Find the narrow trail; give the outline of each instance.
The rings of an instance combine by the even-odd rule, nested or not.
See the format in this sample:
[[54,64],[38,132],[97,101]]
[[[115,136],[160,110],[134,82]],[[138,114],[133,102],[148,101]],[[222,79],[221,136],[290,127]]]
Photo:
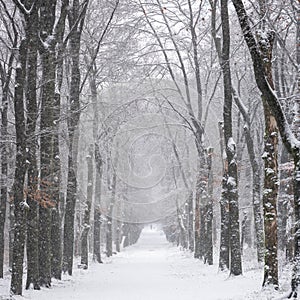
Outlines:
[[76,270],[73,277],[64,277],[63,281],[55,281],[52,288],[39,291],[25,291],[23,296],[27,299],[46,300],[66,300],[70,299],[79,300],[160,300],[189,300],[193,299],[208,300],[227,300],[258,299],[255,295],[262,279],[257,275],[257,271],[248,272],[246,276],[241,276],[237,278],[230,278],[225,274],[218,274],[216,266],[208,266],[193,258],[190,253],[182,251],[166,242],[163,232],[146,228],[137,244],[125,249],[110,260],[106,259],[103,265],[92,264],[88,270]]

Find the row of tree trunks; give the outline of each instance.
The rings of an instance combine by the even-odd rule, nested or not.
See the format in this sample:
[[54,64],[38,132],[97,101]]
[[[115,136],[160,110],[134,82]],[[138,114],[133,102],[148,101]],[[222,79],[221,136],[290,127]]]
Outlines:
[[[299,160],[300,156],[300,145],[298,137],[292,134],[292,132],[283,111],[278,98],[271,87],[269,80],[270,73],[267,73],[266,67],[263,59],[264,57],[261,52],[261,47],[257,42],[252,32],[248,16],[243,3],[241,0],[233,0],[233,2],[243,34],[244,38],[250,52],[254,70],[254,73],[257,85],[262,94],[263,101],[268,104],[268,105],[272,115],[277,124],[283,143],[293,158],[295,167],[294,172],[294,199],[295,221],[295,255],[294,270],[291,285],[291,292],[289,297],[297,297],[297,290],[300,279],[299,271],[300,267],[300,249],[299,245],[300,237],[299,231],[300,209],[300,183],[299,179],[300,169],[300,164]],[[299,128],[296,128],[297,132],[299,132]],[[274,252],[275,248],[270,250]],[[299,44],[297,44],[298,50],[299,48]],[[295,118],[299,118],[298,114]]]
[[[60,93],[62,84],[63,42],[66,15],[76,12],[77,16],[73,16],[73,22],[70,26],[70,32],[74,33],[74,24],[78,26],[77,32],[81,33],[87,2],[81,8],[78,2],[74,1],[73,11],[69,12],[69,2],[65,0],[61,2],[59,19],[56,18],[57,6],[57,1],[45,1],[39,4],[28,0],[23,7],[17,0],[15,3],[24,18],[24,26],[25,38],[21,40],[19,48],[19,61],[16,73],[15,104],[15,114],[17,150],[15,178],[13,189],[14,203],[14,239],[12,259],[12,273],[11,290],[13,294],[22,294],[23,261],[25,236],[27,227],[27,255],[28,267],[26,289],[32,284],[35,289],[39,289],[40,285],[48,287],[51,285],[51,276],[61,279],[61,228],[59,212],[60,178],[59,137],[60,101]],[[38,112],[37,100],[38,52],[41,64],[41,75],[42,83],[40,97],[41,108]],[[79,48],[80,35],[73,40],[73,51],[75,44],[77,52],[72,75],[78,74]],[[75,79],[70,91],[74,98],[79,96],[79,80]],[[40,148],[38,153],[37,122],[40,112]],[[37,157],[40,153],[40,179],[37,165]],[[26,171],[28,180],[24,189]],[[79,114],[79,109],[75,109],[75,113]],[[27,207],[29,207],[27,216],[25,212]],[[6,121],[3,115],[1,121]],[[27,217],[27,225],[24,222]],[[4,165],[2,172],[6,169]]]

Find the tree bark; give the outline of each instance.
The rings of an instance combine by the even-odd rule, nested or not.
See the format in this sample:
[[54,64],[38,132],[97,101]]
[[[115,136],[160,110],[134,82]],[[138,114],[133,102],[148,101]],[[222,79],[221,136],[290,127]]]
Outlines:
[[98,263],[102,263],[101,256],[101,251],[100,247],[101,245],[100,241],[101,227],[101,190],[103,170],[103,163],[101,155],[99,150],[98,139],[98,128],[100,120],[99,119],[99,115],[97,99],[96,72],[97,71],[96,62],[93,63],[90,73],[89,81],[92,99],[93,113],[93,131],[94,147],[95,169],[95,180],[94,203],[94,221],[93,244],[93,257]]
[[111,258],[113,250],[112,249],[113,244],[112,239],[112,218],[109,216],[107,216],[106,225],[106,256]]
[[100,244],[101,224],[101,212],[100,208],[101,194],[101,188],[102,172],[103,174],[102,167],[102,159],[99,152],[98,146],[95,142],[95,153],[96,173],[95,192],[94,213],[94,245],[93,249],[94,253],[94,257],[98,263],[102,263],[101,254]]
[[27,109],[27,131],[28,143],[27,147],[28,175],[28,181],[27,202],[30,208],[27,214],[27,241],[26,245],[27,255],[27,272],[26,289],[29,289],[32,283],[34,289],[40,289],[39,280],[39,249],[38,238],[39,230],[38,207],[38,201],[37,197],[38,191],[38,177],[37,154],[37,140],[36,135],[37,131],[36,125],[38,113],[37,100],[37,84],[37,67],[38,45],[38,7],[34,7],[27,21],[26,28],[28,42],[27,67],[27,89],[26,93]]
[[55,30],[56,34],[56,41],[55,39],[56,49],[55,53],[56,57],[56,67],[55,90],[53,113],[54,122],[53,123],[53,154],[52,158],[53,168],[53,184],[54,186],[52,194],[52,198],[55,206],[52,210],[51,239],[51,276],[60,280],[62,272],[62,252],[61,211],[60,207],[61,197],[60,187],[61,177],[61,165],[59,145],[60,126],[61,110],[60,112],[61,104],[61,95],[63,79],[64,53],[63,41],[65,29],[65,24],[68,10],[69,0],[63,0],[61,5],[60,16],[57,22]]
[[86,270],[88,267],[88,235],[90,227],[90,217],[92,201],[93,193],[93,165],[92,161],[93,153],[93,148],[92,150],[93,145],[90,145],[89,153],[88,154],[86,158],[87,160],[88,179],[87,184],[87,197],[85,205],[83,223],[83,228],[81,238],[81,266],[82,264]]
[[271,113],[269,108],[266,105],[264,109],[265,115],[265,147],[264,151],[265,169],[263,197],[264,218],[265,236],[265,261],[263,285],[272,284],[276,288],[278,288],[278,266],[277,249],[278,245],[277,236],[277,209],[278,187],[278,131],[276,121]]
[[[276,290],[279,284],[278,279],[278,259],[277,255],[278,247],[277,222],[277,204],[279,183],[278,172],[278,129],[276,120],[268,104],[262,95],[262,101],[264,109],[265,127],[265,142],[263,158],[264,158],[264,180],[263,201],[264,221],[265,243],[265,260],[263,286],[272,284]],[[263,65],[268,83],[273,90],[274,86],[272,75],[272,54],[275,35],[270,31],[266,31],[265,20],[267,9],[267,5],[265,0],[260,0],[259,3],[260,7],[261,25],[261,33],[257,33],[258,45],[260,49],[260,54],[263,59]]]
[[194,257],[199,259],[201,258],[200,247],[200,202],[201,184],[201,180],[199,172],[198,172],[196,184],[195,206],[194,232],[195,235],[194,240],[194,248],[195,246],[194,253]]
[[206,211],[205,218],[206,237],[205,260],[208,264],[208,265],[212,265],[213,263],[213,223],[212,225],[213,219],[213,178],[212,161],[213,149],[209,147],[208,152],[208,172],[209,170],[208,186],[207,191],[208,189],[208,203],[207,203],[205,211]]
[[67,273],[72,276],[74,244],[74,222],[77,187],[76,177],[77,143],[77,136],[76,128],[78,124],[80,115],[80,72],[79,63],[80,49],[81,35],[83,27],[88,0],[84,1],[82,10],[80,9],[79,0],[74,0],[72,8],[69,11],[68,17],[69,21],[69,26],[71,31],[69,41],[70,45],[71,67],[70,100],[69,98],[70,108],[70,115],[68,119],[69,147],[68,166],[67,195],[64,223],[64,236],[63,259],[63,271]]
[[16,143],[16,160],[13,189],[14,205],[14,237],[12,255],[12,262],[11,293],[15,295],[22,295],[23,264],[26,229],[26,217],[27,203],[24,202],[24,184],[26,169],[26,143],[25,120],[24,110],[25,111],[23,94],[24,90],[26,69],[26,40],[23,39],[19,47],[19,54],[18,65],[16,70],[15,83],[14,105],[15,115]]
[[[222,271],[229,269],[229,203],[227,189],[227,171],[224,170],[227,168],[226,161],[224,159],[223,166],[222,189],[220,201],[221,226],[220,237],[220,244],[219,265],[219,269]],[[223,123],[220,122],[219,125],[220,143],[221,153],[223,154],[225,150],[224,138]]]
[[111,202],[109,208],[109,212],[107,217],[106,228],[106,253],[107,257],[108,257],[112,256],[113,252],[113,221],[112,217],[114,208],[115,194],[116,192],[117,176],[115,172],[113,175],[112,181],[111,194]]
[[193,193],[191,192],[188,199],[188,234],[189,246],[189,250],[193,252],[195,247],[194,244],[194,208]]
[[224,134],[226,154],[228,169],[227,173],[228,175],[226,187],[229,201],[229,221],[230,243],[230,273],[233,275],[238,275],[242,274],[241,255],[240,241],[239,222],[238,194],[237,183],[238,183],[237,176],[236,147],[233,141],[232,132],[232,89],[230,65],[230,34],[229,25],[228,4],[228,0],[221,0],[221,14],[223,38],[222,55],[222,65],[224,89],[224,104],[223,108],[224,128]]
[[41,132],[40,143],[40,164],[41,168],[40,175],[40,185],[42,200],[39,207],[39,266],[40,286],[51,287],[51,224],[52,220],[51,213],[51,207],[55,206],[53,196],[53,191],[55,188],[53,163],[54,147],[54,119],[55,109],[54,105],[55,91],[55,45],[52,41],[48,42],[49,37],[53,34],[55,19],[56,1],[52,1],[48,0],[43,2],[41,6],[40,13],[41,20],[40,37],[45,44],[40,50],[42,65],[42,80],[41,103],[41,115],[40,128]]

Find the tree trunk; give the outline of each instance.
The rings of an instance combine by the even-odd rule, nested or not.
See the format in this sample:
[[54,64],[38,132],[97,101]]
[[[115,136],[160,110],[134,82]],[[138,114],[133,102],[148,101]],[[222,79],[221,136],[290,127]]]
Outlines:
[[[278,288],[278,260],[277,255],[278,247],[277,224],[277,205],[279,181],[278,174],[278,129],[276,120],[268,104],[262,95],[262,101],[264,109],[265,127],[265,133],[264,152],[263,156],[264,162],[264,178],[263,201],[264,221],[265,243],[265,260],[263,286],[270,284],[276,289]],[[275,34],[269,31],[265,33],[264,21],[262,21],[261,29],[263,33],[262,35],[258,35],[258,43],[263,59],[266,78],[270,86],[274,89],[274,85],[272,75],[272,53]],[[266,12],[266,1],[260,0],[261,18],[264,19]]]
[[56,44],[56,82],[53,114],[54,112],[53,150],[53,155],[52,159],[53,165],[53,181],[54,187],[52,196],[55,206],[52,212],[51,241],[51,276],[60,280],[62,272],[62,234],[61,229],[62,225],[61,218],[61,203],[62,199],[60,190],[61,174],[61,164],[59,146],[60,123],[61,111],[61,95],[63,78],[64,56],[63,41],[65,29],[65,24],[68,5],[68,0],[64,0],[62,3],[60,17],[56,29],[57,33]]
[[195,214],[194,225],[195,235],[194,242],[195,246],[194,257],[199,259],[201,258],[200,249],[200,205],[200,197],[201,189],[200,191],[201,185],[200,187],[201,183],[200,180],[201,180],[199,172],[198,172],[196,184],[196,188],[195,205]]
[[107,216],[106,225],[106,253],[107,257],[111,257],[112,255],[113,250],[112,249],[113,244],[112,241],[112,218],[109,216]]
[[[229,204],[227,190],[227,174],[225,171],[226,165],[226,161],[224,161],[223,164],[222,190],[221,194],[220,203],[221,224],[220,237],[220,244],[219,265],[219,269],[222,271],[229,269],[229,214]],[[220,147],[221,153],[223,154],[225,150],[224,138],[223,123],[219,122]]]
[[[7,141],[6,143],[7,137],[7,109],[8,103],[2,100],[3,109],[1,113],[2,124],[1,125],[1,138],[4,142],[1,151],[1,178],[2,180],[0,200],[0,278],[3,278],[4,260],[4,240],[5,232],[4,232],[6,216],[6,209],[7,205],[6,204],[8,200],[7,193],[7,169],[8,171],[7,164]],[[6,180],[6,184],[4,183]]]
[[120,247],[121,237],[121,231],[122,223],[120,221],[116,220],[116,230],[115,234],[116,234],[115,238],[116,252],[120,252],[121,251]]
[[81,239],[81,266],[82,264],[86,270],[88,267],[88,235],[90,227],[90,218],[91,208],[93,193],[93,165],[92,161],[93,153],[93,143],[90,147],[89,152],[86,158],[87,160],[88,179],[87,182],[87,196],[84,213],[83,225],[83,229]]
[[216,13],[217,1],[210,0],[212,11],[212,34],[215,44],[223,74],[224,96],[223,116],[224,120],[223,128],[220,127],[220,133],[224,138],[224,142],[221,141],[221,147],[222,153],[226,152],[226,160],[223,166],[222,193],[220,202],[221,208],[221,231],[220,254],[219,266],[222,271],[227,265],[230,266],[230,272],[234,275],[238,275],[242,274],[239,223],[238,192],[237,184],[238,180],[236,158],[236,148],[232,136],[232,88],[230,64],[230,33],[228,9],[228,0],[221,0],[221,16],[223,43],[221,48],[220,38],[217,37],[216,24]]
[[24,184],[26,169],[26,144],[25,121],[24,111],[25,111],[23,95],[25,83],[26,57],[26,40],[22,40],[19,49],[19,63],[16,70],[14,102],[16,138],[16,160],[13,189],[14,205],[14,237],[12,255],[12,266],[11,289],[11,293],[17,295],[22,295],[23,264],[24,256],[24,250],[26,230],[26,215],[27,203],[24,202]]
[[54,105],[53,110],[54,118],[52,144],[53,148],[52,165],[52,182],[53,186],[51,196],[52,194],[53,207],[51,210],[51,276],[57,279],[61,280],[62,266],[62,251],[61,228],[61,222],[59,206],[60,202],[60,181],[61,177],[60,166],[59,139],[59,129],[60,107],[60,95],[56,93],[54,99]]
[[37,140],[36,135],[37,131],[36,125],[38,113],[36,87],[37,79],[38,31],[38,8],[34,7],[30,16],[30,22],[27,22],[26,26],[26,30],[28,37],[27,72],[27,89],[26,93],[27,109],[27,136],[29,139],[27,148],[28,174],[28,183],[27,202],[30,208],[27,214],[27,265],[27,272],[26,289],[28,289],[32,283],[34,289],[40,289],[39,282],[39,260],[38,239],[39,231],[38,208],[38,201],[37,197],[38,193],[38,177],[37,154]]
[[189,246],[189,250],[193,252],[194,250],[194,208],[193,194],[192,191],[188,199],[188,234]]
[[98,138],[99,116],[97,101],[96,70],[97,70],[96,66],[96,62],[94,62],[93,67],[90,73],[90,88],[92,97],[93,113],[94,113],[93,120],[93,131],[94,147],[95,169],[95,181],[94,204],[94,221],[93,244],[93,257],[98,263],[102,263],[101,256],[100,242],[101,226],[102,221],[101,220],[101,189],[103,170],[102,166],[103,164],[102,158],[99,149],[98,142]]
[[230,242],[230,273],[233,275],[238,275],[242,274],[241,255],[240,239],[239,222],[239,218],[237,178],[236,147],[232,137],[232,90],[230,64],[230,32],[229,27],[228,4],[228,0],[221,0],[221,8],[222,30],[223,36],[222,59],[222,65],[224,88],[224,105],[223,109],[224,127],[224,134],[226,154],[228,167],[227,172],[228,176],[226,185],[229,202],[229,220]]
[[208,202],[206,206],[206,214],[205,218],[206,228],[206,242],[205,257],[205,261],[210,265],[214,264],[213,263],[213,223],[212,225],[213,219],[213,178],[212,163],[212,159],[213,149],[209,147],[208,152],[208,169],[209,173],[208,184]]
[[[113,221],[114,207],[116,194],[117,184],[117,175],[116,170],[113,170],[113,173],[111,185],[111,197],[108,214],[107,217],[106,238],[106,253],[107,257],[108,257],[112,256],[113,252]],[[116,156],[115,154],[113,165],[116,166],[118,165],[119,154],[118,151],[118,143],[116,146]]]
[[52,147],[53,145],[52,167],[52,182],[53,186],[51,196],[52,194],[53,207],[51,210],[51,276],[57,279],[61,280],[62,266],[62,250],[61,229],[60,208],[59,210],[60,196],[60,181],[61,177],[60,166],[59,139],[59,129],[60,107],[60,95],[56,93],[54,99],[53,115],[54,114]]
[[[14,204],[15,203],[11,202],[9,208],[9,268],[12,269],[13,254],[13,250],[14,232]],[[10,196],[13,197],[13,191],[11,191]]]
[[101,195],[101,191],[102,169],[102,160],[99,151],[98,146],[95,142],[95,152],[96,174],[95,190],[94,215],[94,245],[93,249],[94,253],[94,258],[98,263],[102,263],[101,256],[100,242],[101,226],[101,212],[100,207]]
[[56,203],[58,199],[53,198],[58,196],[57,187],[59,179],[55,180],[56,174],[55,175],[56,168],[54,155],[58,146],[56,126],[57,109],[55,101],[56,58],[55,51],[56,41],[53,37],[53,33],[55,24],[56,1],[46,0],[41,4],[40,13],[40,37],[44,44],[40,49],[42,68],[42,79],[41,102],[41,115],[40,128],[41,132],[40,143],[40,164],[41,168],[40,175],[40,185],[42,201],[39,208],[39,266],[40,286],[51,287],[51,255],[51,244],[52,216],[51,208],[56,207]]
[[265,238],[265,261],[263,285],[272,284],[276,288],[278,288],[278,266],[277,249],[278,245],[277,238],[277,209],[278,185],[278,163],[277,159],[278,151],[278,135],[277,124],[268,107],[265,105],[264,109],[265,115],[265,121],[266,125],[265,130],[265,151],[263,156],[265,161],[265,170],[264,185],[263,198],[264,216]]
[[219,269],[222,271],[229,269],[229,215],[229,205],[227,189],[227,176],[228,175],[224,174],[222,180],[222,192],[220,201],[221,221],[220,243],[219,267]]
[[[68,166],[67,195],[64,223],[64,236],[63,259],[63,271],[67,273],[72,276],[74,244],[74,224],[75,210],[77,186],[76,175],[77,147],[77,135],[76,128],[78,124],[80,115],[80,73],[79,62],[81,35],[88,1],[87,0],[83,6],[82,11],[80,11],[79,0],[74,0],[72,8],[69,8],[69,25],[71,32],[69,40],[70,45],[71,67],[70,100],[69,98],[70,108],[70,115],[68,119],[69,147]],[[77,19],[81,19],[77,25]]]
[[68,186],[67,191],[66,204],[64,222],[64,235],[63,258],[63,271],[69,273],[67,274],[72,275],[73,264],[74,240],[74,221],[75,213],[76,195],[77,187],[75,170],[73,168],[73,160],[70,152],[68,162],[68,180],[67,184]]

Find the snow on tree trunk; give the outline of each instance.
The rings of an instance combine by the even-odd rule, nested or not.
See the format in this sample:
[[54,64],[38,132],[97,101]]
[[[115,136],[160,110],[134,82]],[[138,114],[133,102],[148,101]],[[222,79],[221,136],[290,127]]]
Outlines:
[[278,154],[278,131],[276,123],[273,116],[270,113],[266,106],[264,109],[265,113],[265,148],[263,157],[265,162],[263,198],[265,243],[265,257],[264,278],[263,285],[272,284],[276,287],[278,286],[278,266],[277,249],[278,245],[277,236],[277,202],[279,181],[278,180],[278,160],[277,162]]

